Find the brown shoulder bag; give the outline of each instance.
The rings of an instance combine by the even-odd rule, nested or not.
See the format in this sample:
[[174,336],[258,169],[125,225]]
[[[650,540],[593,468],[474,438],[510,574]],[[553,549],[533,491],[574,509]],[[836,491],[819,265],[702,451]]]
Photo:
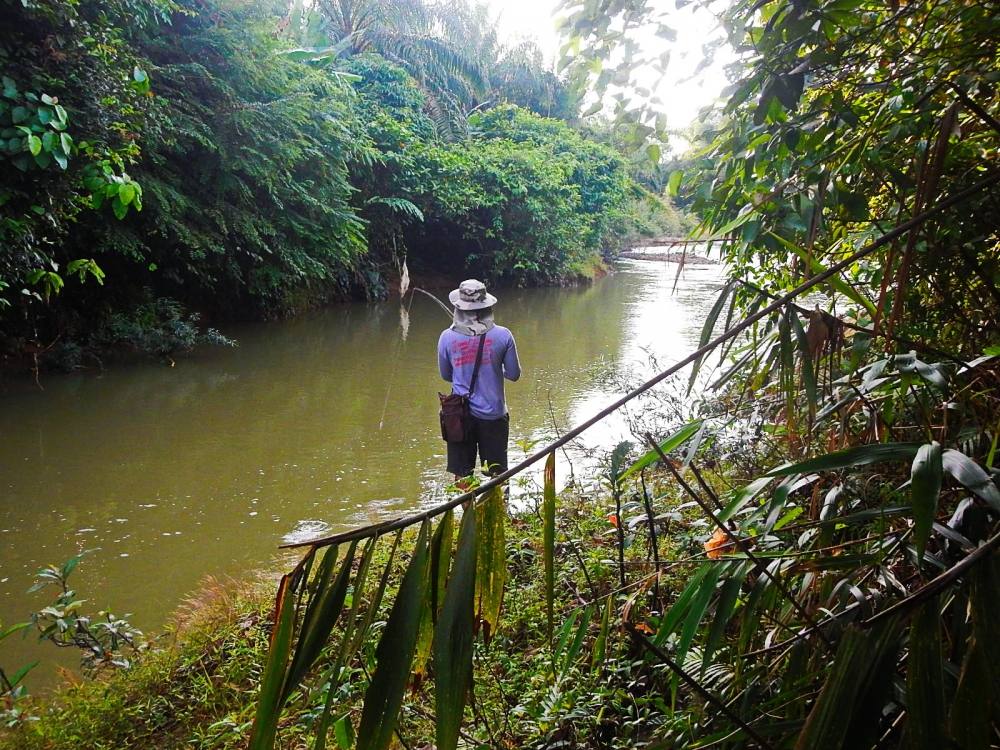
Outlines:
[[471,416],[469,401],[475,389],[482,358],[486,337],[486,333],[481,335],[474,367],[467,396],[453,393],[447,395],[439,393],[441,409],[439,413],[442,438],[448,442],[463,442],[468,438],[471,425]]

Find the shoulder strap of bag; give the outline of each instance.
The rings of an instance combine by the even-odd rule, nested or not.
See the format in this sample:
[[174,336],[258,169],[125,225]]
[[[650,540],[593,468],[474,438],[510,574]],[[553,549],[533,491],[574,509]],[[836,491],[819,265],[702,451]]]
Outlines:
[[481,335],[474,367],[470,383],[468,396],[471,397],[475,388],[481,364],[481,362],[487,333]]

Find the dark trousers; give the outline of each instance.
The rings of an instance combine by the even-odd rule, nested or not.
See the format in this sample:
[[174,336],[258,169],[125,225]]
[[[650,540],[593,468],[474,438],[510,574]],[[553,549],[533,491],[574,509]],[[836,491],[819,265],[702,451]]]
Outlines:
[[509,414],[499,419],[493,420],[480,419],[473,416],[469,437],[464,442],[447,442],[447,470],[457,476],[463,477],[473,473],[476,463],[477,453],[488,474],[494,476],[507,470],[507,447],[509,435]]

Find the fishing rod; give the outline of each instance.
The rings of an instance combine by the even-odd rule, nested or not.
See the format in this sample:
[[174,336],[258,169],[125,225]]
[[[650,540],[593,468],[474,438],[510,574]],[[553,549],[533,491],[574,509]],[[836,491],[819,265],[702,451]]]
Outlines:
[[278,545],[283,549],[305,547],[317,548],[381,535],[391,531],[405,528],[440,515],[499,486],[555,451],[633,399],[710,352],[723,343],[737,336],[759,320],[783,308],[802,294],[835,275],[939,213],[1000,182],[1000,172],[992,172],[982,179],[900,224],[825,270],[806,279],[766,307],[751,315],[604,408],[559,438],[528,456],[516,465],[470,490],[421,512],[307,541]]

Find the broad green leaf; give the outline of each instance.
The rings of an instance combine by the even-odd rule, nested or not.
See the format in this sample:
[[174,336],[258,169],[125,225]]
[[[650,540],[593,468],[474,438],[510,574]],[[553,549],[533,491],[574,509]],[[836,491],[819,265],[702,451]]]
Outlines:
[[911,471],[911,498],[914,521],[914,541],[918,560],[922,559],[926,543],[930,535],[937,509],[943,474],[941,445],[935,441],[920,447],[913,461]]
[[334,723],[334,733],[337,744],[340,750],[350,750],[354,745],[354,732],[350,714],[346,714]]
[[668,181],[667,190],[669,196],[674,197],[678,194],[678,190],[683,177],[683,172],[679,170],[672,172]]
[[126,206],[132,202],[136,195],[136,191],[134,185],[131,183],[124,183],[118,187],[118,199]]
[[339,573],[331,585],[332,571],[338,559],[338,550],[336,546],[327,549],[320,567],[316,590],[306,609],[292,661],[281,697],[285,700],[300,683],[319,655],[343,609],[350,580],[357,543],[355,540],[350,546],[340,565]]
[[[702,424],[702,420],[696,420],[682,426],[659,443],[660,449],[665,455],[674,450],[685,442],[698,431]],[[655,450],[651,450],[634,462],[619,476],[619,481],[623,481],[631,476],[635,475],[659,460],[659,455]]]
[[446,591],[444,604],[435,629],[434,651],[436,735],[437,750],[456,750],[472,669],[472,662],[477,536],[477,515],[471,507],[464,512],[458,539],[456,557]]
[[27,136],[26,145],[28,150],[32,156],[37,156],[41,153],[42,147],[42,140],[37,136],[33,134]]
[[917,610],[910,628],[909,653],[907,664],[906,695],[907,716],[906,721],[906,745],[913,750],[938,750],[947,746],[945,731],[945,703],[943,681],[943,659],[938,598],[934,596]]
[[835,470],[880,462],[910,460],[915,456],[921,446],[921,443],[887,443],[863,445],[824,455],[793,464],[784,465],[767,472],[766,477],[775,477]]
[[390,745],[410,673],[419,631],[421,613],[424,597],[428,595],[425,586],[428,557],[428,533],[429,523],[425,521],[421,527],[411,559],[399,587],[392,609],[376,650],[376,668],[365,694],[357,741],[357,750],[384,750]]
[[503,486],[496,486],[476,504],[478,536],[476,586],[476,613],[483,630],[484,641],[488,644],[499,622],[507,571],[505,533],[505,503]]
[[290,654],[294,632],[296,587],[298,583],[298,575],[292,574],[283,576],[277,593],[273,627],[269,644],[268,657],[261,683],[255,719],[249,743],[248,750],[273,750],[282,703],[281,696]]
[[994,510],[1000,513],[1000,492],[989,476],[977,463],[960,451],[949,449],[944,451],[942,457],[943,469],[952,476],[960,483],[987,503]]
[[545,580],[546,613],[547,623],[547,637],[551,646],[554,626],[554,582],[555,578],[554,561],[555,531],[555,507],[556,501],[555,478],[555,452],[550,452],[546,459],[544,474],[542,515],[543,529],[543,560]]

